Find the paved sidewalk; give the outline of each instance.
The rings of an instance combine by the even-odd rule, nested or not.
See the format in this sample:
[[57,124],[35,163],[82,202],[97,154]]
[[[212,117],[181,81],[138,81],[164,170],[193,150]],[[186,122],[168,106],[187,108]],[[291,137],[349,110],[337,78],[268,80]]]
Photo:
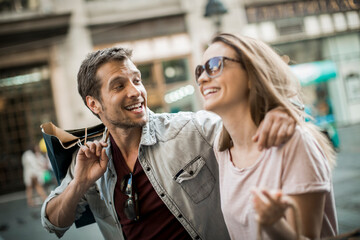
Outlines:
[[[333,177],[335,197],[337,209],[340,233],[350,231],[356,228],[360,228],[360,125],[355,125],[347,127],[340,128],[339,132],[341,144],[341,149],[338,155],[337,166],[334,171]],[[40,206],[33,208],[28,208],[26,204],[25,193],[21,192],[0,197],[0,240],[25,240],[29,239],[44,240],[48,240],[57,239],[55,235],[47,233],[42,227],[40,220]],[[77,229],[73,227],[65,234],[62,240],[71,240],[75,239],[82,240],[101,240],[103,238],[96,224],[93,224],[88,226]]]
[[[30,208],[27,206],[25,192],[16,193],[4,196],[0,196],[0,240],[53,240],[58,239],[54,234],[50,234],[42,227],[40,217],[40,210],[41,206]],[[93,224],[77,229],[73,225],[61,239],[64,240],[102,240],[103,238],[96,224]]]
[[339,230],[341,233],[350,231],[356,228],[360,228],[360,125],[352,125],[354,126],[344,127],[339,129],[339,132],[341,148],[337,158],[337,166],[334,171],[333,178],[335,198],[337,210],[339,226]]

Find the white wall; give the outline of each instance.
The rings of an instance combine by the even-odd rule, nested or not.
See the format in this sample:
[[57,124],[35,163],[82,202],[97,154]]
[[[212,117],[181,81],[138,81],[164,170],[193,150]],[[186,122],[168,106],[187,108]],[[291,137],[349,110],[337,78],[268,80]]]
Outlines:
[[87,24],[87,18],[85,10],[85,1],[81,0],[63,0],[56,5],[55,7],[57,11],[72,11],[70,27],[68,34],[64,42],[56,46],[52,49],[53,62],[51,63],[52,75],[52,81],[53,93],[59,127],[66,129],[71,129],[95,125],[99,123],[99,120],[86,107],[77,91],[77,73],[82,62],[88,53],[93,50],[90,34],[86,26]]

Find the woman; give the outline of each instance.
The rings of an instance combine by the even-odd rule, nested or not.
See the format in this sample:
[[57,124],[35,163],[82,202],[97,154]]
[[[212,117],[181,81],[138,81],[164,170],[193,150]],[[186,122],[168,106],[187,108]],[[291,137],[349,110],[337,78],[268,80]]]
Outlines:
[[[255,187],[268,190],[281,189],[282,193],[297,205],[301,219],[303,237],[314,238],[329,236],[336,234],[337,225],[331,179],[331,167],[334,161],[334,154],[328,142],[313,126],[303,121],[303,112],[294,105],[292,100],[298,101],[300,87],[286,63],[268,46],[260,41],[246,37],[229,34],[220,34],[213,39],[211,44],[202,57],[204,65],[197,66],[195,74],[197,83],[204,98],[204,108],[219,115],[223,121],[223,129],[218,135],[214,144],[215,151],[219,165],[221,201],[222,209],[227,226],[232,239],[256,239],[257,227],[257,220],[269,226],[263,227],[265,238],[271,239],[292,238],[295,234],[295,228],[290,211],[286,211],[284,218],[280,216],[286,207],[286,203],[279,194],[272,194],[264,190],[254,190],[252,195],[250,189]],[[295,134],[286,144],[268,149],[260,150],[252,138],[267,112],[277,107],[284,108],[297,122]],[[275,209],[277,214],[276,219],[265,219],[266,213]],[[279,127],[278,135],[286,134],[286,128]],[[252,203],[253,198],[256,204],[256,211]]]

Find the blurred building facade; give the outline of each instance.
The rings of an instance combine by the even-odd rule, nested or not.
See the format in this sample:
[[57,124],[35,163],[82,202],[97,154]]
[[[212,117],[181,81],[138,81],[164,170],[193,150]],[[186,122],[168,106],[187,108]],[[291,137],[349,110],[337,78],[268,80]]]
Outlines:
[[[81,62],[88,52],[105,47],[121,46],[133,49],[133,59],[142,73],[143,80],[148,92],[148,106],[156,112],[168,111],[173,112],[190,110],[195,111],[202,108],[202,100],[196,88],[193,74],[195,65],[201,61],[201,56],[216,29],[210,20],[204,17],[205,9],[208,0],[90,0],[0,0],[0,146],[2,155],[0,161],[0,194],[22,188],[22,174],[20,156],[30,141],[38,141],[41,137],[39,125],[50,120],[62,128],[69,129],[93,125],[99,122],[84,105],[77,92],[76,75]],[[298,64],[328,60],[334,61],[338,69],[336,77],[308,87],[309,102],[316,102],[319,89],[325,91],[332,104],[332,109],[339,124],[351,124],[360,122],[360,34],[359,4],[354,0],[321,0],[267,1],[221,0],[229,12],[223,16],[222,31],[241,33],[264,40],[273,46],[282,54],[288,55],[293,62]]]

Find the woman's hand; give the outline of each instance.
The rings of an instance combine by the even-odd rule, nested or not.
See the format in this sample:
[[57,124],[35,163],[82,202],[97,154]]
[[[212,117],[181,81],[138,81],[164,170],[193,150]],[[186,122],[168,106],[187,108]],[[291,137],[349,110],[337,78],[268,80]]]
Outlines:
[[286,209],[289,207],[289,200],[284,196],[283,196],[281,191],[271,192],[267,191],[269,190],[255,188],[251,190],[253,195],[253,204],[256,211],[256,219],[260,224],[265,225],[272,225],[281,219],[285,214]]
[[[263,227],[263,228],[272,239],[317,239],[320,237],[323,215],[323,211],[325,203],[325,193],[321,192],[309,193],[298,195],[284,196],[280,190],[275,192],[270,192],[267,190],[255,188],[251,190],[253,195],[253,204],[256,211],[256,219]],[[286,211],[291,207],[293,211]]]

